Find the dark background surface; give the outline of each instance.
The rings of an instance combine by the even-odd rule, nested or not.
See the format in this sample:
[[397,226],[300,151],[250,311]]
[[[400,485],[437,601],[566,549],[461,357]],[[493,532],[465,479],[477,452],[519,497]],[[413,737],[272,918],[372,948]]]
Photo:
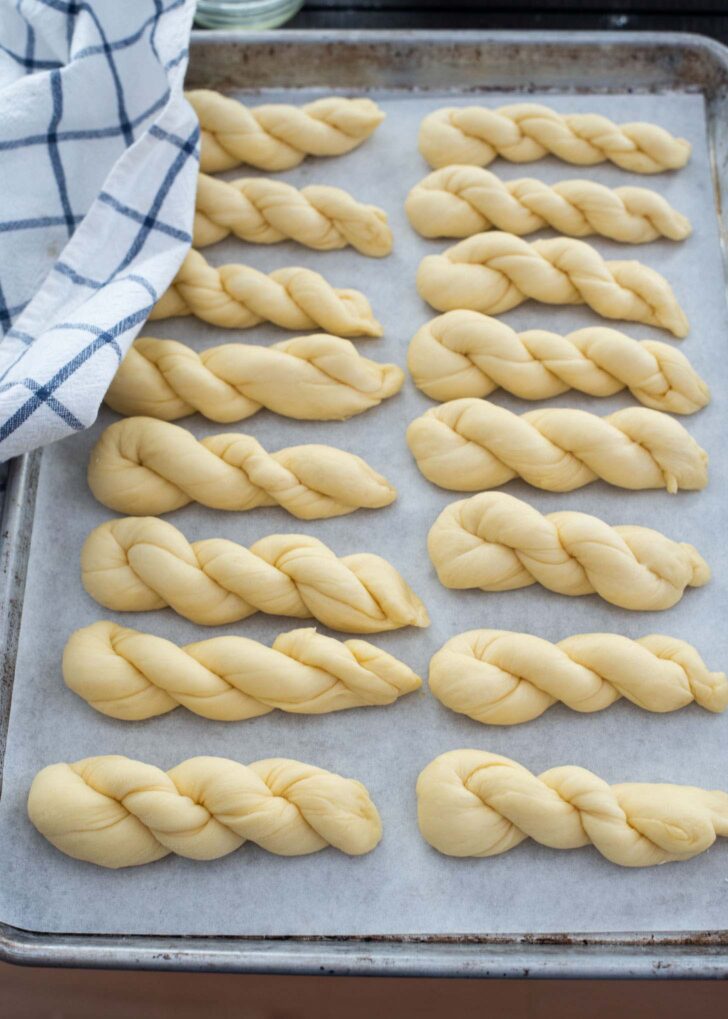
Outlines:
[[478,2],[474,0],[457,0],[450,4],[437,0],[328,0],[311,0],[286,27],[308,29],[525,29],[549,31],[558,30],[606,30],[673,31],[702,33],[728,44],[728,0],[632,0],[554,0],[539,4],[529,0],[501,0],[497,2]]
[[728,984],[696,982],[645,982],[432,980],[361,978],[246,976],[239,975],[100,972],[76,970],[31,970],[0,965],[0,1019],[675,1019],[694,1016],[703,1019],[724,1019],[728,1013]]

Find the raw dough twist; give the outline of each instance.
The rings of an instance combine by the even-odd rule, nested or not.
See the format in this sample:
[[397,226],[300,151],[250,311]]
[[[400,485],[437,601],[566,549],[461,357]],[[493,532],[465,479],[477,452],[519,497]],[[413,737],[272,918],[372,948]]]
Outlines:
[[639,401],[651,408],[677,414],[691,414],[709,404],[710,390],[681,352],[663,342],[649,340],[637,341],[607,326],[586,327],[563,336],[540,329],[518,333],[502,321],[471,311],[451,311],[423,325],[410,342],[408,364],[416,385],[433,399],[444,401],[460,397],[484,397],[500,387],[522,399],[537,400],[554,397],[572,388],[593,396],[608,397],[625,388]]
[[412,422],[407,431],[407,442],[422,474],[432,483],[454,491],[478,491],[494,488],[518,477],[535,487],[558,492],[572,491],[600,478],[615,486],[633,490],[663,488],[672,494],[680,490],[702,490],[707,484],[708,455],[677,420],[661,412],[638,407],[625,408],[603,418],[582,410],[557,408],[533,410],[521,415],[484,400],[465,398],[436,406]]
[[728,836],[728,793],[668,784],[626,783],[611,786],[587,769],[575,766],[555,767],[537,776],[513,760],[481,750],[461,749],[440,755],[421,772],[417,782],[418,816],[421,833],[428,843],[444,854],[460,857],[487,857],[506,852],[530,837],[542,845],[557,849],[574,849],[592,844],[605,859],[622,866],[641,867],[689,859],[707,850],[719,836]]
[[364,295],[355,290],[334,289],[319,273],[300,267],[280,268],[267,275],[247,265],[234,264],[212,267],[196,250],[189,250],[172,284],[152,310],[149,320],[157,320],[177,316],[195,315],[199,319],[224,328],[245,329],[266,321],[290,330],[321,328],[340,336],[382,336],[382,329]]
[[318,714],[373,705],[388,705],[421,687],[421,681],[411,669],[393,656],[363,640],[338,641],[311,628],[298,629],[278,635],[271,647],[240,636],[222,636],[180,647],[163,638],[122,627],[113,622],[99,621],[70,635],[63,656],[63,673],[66,684],[100,713],[119,719],[138,720],[165,714],[181,705],[204,718],[221,721],[240,721],[265,715],[276,709],[295,714]]
[[660,713],[678,710],[693,701],[711,712],[723,712],[728,705],[728,680],[723,672],[710,672],[695,648],[679,638],[655,634],[632,640],[614,633],[592,633],[570,636],[555,644],[529,634],[498,630],[482,629],[462,633],[449,640],[430,660],[429,689],[448,708],[485,724],[512,725],[535,719],[558,701],[578,712],[599,712],[623,697],[647,711]]
[[248,840],[277,855],[294,856],[316,852],[330,845],[352,856],[372,851],[381,839],[381,820],[364,784],[298,761],[276,758],[245,764],[219,757],[193,757],[166,772],[155,766],[121,756],[111,755],[49,765],[35,776],[28,795],[28,816],[38,831],[65,855],[112,869],[154,862],[172,853],[194,860],[214,860],[235,851]]
[[317,334],[298,337],[266,347],[258,345],[226,344],[198,353],[186,345],[172,340],[144,337],[136,340],[122,362],[105,397],[105,403],[120,414],[130,415],[139,413],[173,421],[198,412],[213,421],[228,423],[249,418],[263,407],[285,417],[303,420],[342,420],[370,409],[400,391],[405,376],[398,366],[365,359],[347,339]]
[[154,517],[112,519],[94,529],[85,541],[81,555],[82,582],[87,592],[98,602],[113,611],[150,611],[168,606],[187,619],[202,625],[221,625],[242,620],[258,611],[297,618],[315,618],[333,629],[357,633],[382,632],[410,625],[422,627],[430,624],[424,605],[390,563],[374,554],[360,553],[340,558],[318,539],[302,534],[280,534],[264,537],[248,548],[226,539],[208,539],[190,543],[174,525]]
[[671,207],[661,195],[646,188],[630,186],[610,188],[591,180],[567,180],[552,185],[530,178],[502,181],[490,171],[473,166],[455,165],[437,170],[427,176],[409,192],[405,205],[411,226],[424,237],[466,237],[492,228],[521,236],[549,227],[569,236],[580,237],[596,234],[622,242],[640,244],[664,237],[677,241],[685,239],[692,232],[689,220]]
[[365,255],[381,257],[391,253],[392,235],[388,225],[386,213],[378,207],[358,202],[342,189],[323,185],[310,185],[299,190],[287,183],[263,178],[237,179],[229,183],[200,173],[198,184],[193,239],[194,246],[201,248],[216,243],[231,234],[251,243],[272,244],[289,238],[309,248],[328,251],[343,248],[350,245]]
[[549,154],[574,165],[589,166],[608,161],[628,171],[647,174],[683,168],[690,158],[691,146],[685,139],[676,138],[657,125],[641,122],[618,125],[603,116],[595,114],[561,114],[543,105],[523,103],[492,109],[477,106],[442,108],[425,117],[420,127],[419,150],[431,166],[438,167],[454,164],[489,165],[497,156],[514,163],[533,162]]
[[609,603],[631,610],[656,611],[670,608],[680,600],[687,586],[700,587],[710,581],[710,568],[692,545],[673,541],[657,531],[639,526],[614,526],[586,513],[563,511],[544,515],[526,503],[505,493],[484,493],[450,504],[437,518],[428,535],[428,552],[442,584],[451,589],[479,588],[484,591],[514,590],[538,583],[557,593],[574,596],[596,593]]
[[185,93],[199,118],[201,130],[201,170],[208,172],[227,170],[245,163],[267,171],[280,171],[297,166],[307,156],[338,156],[353,150],[369,137],[384,119],[385,113],[369,98],[326,97],[299,107],[286,104],[266,104],[252,108],[212,90],[193,90]]
[[104,430],[89,459],[88,485],[99,502],[118,512],[139,515],[157,515],[177,509],[194,501],[216,509],[238,511],[278,505],[299,519],[311,520],[346,515],[360,508],[382,508],[395,500],[397,491],[361,458],[349,452],[325,445],[302,445],[268,453],[253,436],[230,433],[198,439],[179,426],[145,417],[132,417],[116,422]]
[[530,299],[549,304],[586,304],[604,318],[629,320],[663,328],[681,338],[687,335],[690,325],[667,280],[654,270],[637,261],[605,261],[597,251],[585,242],[565,237],[529,242],[507,233],[491,232],[473,235],[438,255],[427,255],[417,270],[417,287],[421,297],[438,310],[468,309],[493,314],[503,313]]

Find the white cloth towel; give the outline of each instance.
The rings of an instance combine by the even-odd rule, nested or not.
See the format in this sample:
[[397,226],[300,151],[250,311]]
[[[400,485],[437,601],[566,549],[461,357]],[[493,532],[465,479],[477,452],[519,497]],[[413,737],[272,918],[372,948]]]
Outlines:
[[170,283],[189,246],[198,166],[199,127],[182,90],[195,0],[0,0],[0,334],[0,462],[91,425],[119,363],[156,301]]

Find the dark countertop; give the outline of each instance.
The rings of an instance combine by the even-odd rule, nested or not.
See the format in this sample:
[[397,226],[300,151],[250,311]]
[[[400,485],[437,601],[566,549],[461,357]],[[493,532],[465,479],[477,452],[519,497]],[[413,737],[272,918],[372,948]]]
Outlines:
[[505,0],[495,3],[460,0],[451,5],[438,0],[421,0],[417,3],[398,0],[311,0],[285,27],[295,29],[498,29],[585,30],[676,31],[705,34],[728,44],[728,4],[723,0],[699,0],[690,6],[683,0],[600,0],[554,0],[539,4],[526,0]]

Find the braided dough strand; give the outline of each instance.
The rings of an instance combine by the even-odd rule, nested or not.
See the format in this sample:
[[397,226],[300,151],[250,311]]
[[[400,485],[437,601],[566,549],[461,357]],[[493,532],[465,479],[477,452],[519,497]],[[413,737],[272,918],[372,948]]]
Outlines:
[[372,509],[389,505],[396,497],[396,490],[359,456],[326,445],[302,445],[268,453],[252,436],[234,433],[206,437],[200,440],[176,425],[144,417],[132,417],[116,422],[104,430],[89,459],[88,485],[99,502],[118,512],[140,515],[157,515],[170,512],[194,501],[216,509],[238,511],[278,505],[299,519],[320,519],[343,515],[364,507]]
[[692,233],[689,220],[671,207],[663,197],[649,189],[629,186],[612,189],[596,182],[587,180],[567,180],[552,185],[530,178],[502,181],[490,171],[472,166],[446,166],[428,175],[409,192],[405,206],[410,223],[417,232],[428,238],[447,237],[464,238],[492,228],[521,236],[549,227],[567,236],[582,237],[596,234],[622,242],[640,244],[664,237],[677,241],[683,240]]
[[381,821],[365,787],[359,782],[298,761],[276,758],[245,765],[219,757],[194,757],[167,771],[116,754],[51,765],[36,774],[28,795],[28,816],[38,831],[65,855],[109,868],[135,866],[153,862],[173,853],[194,860],[213,860],[229,854],[249,840],[276,855],[295,856],[316,852],[330,845],[349,855],[361,855],[374,849],[381,837]]
[[728,793],[668,784],[627,783],[611,786],[590,771],[576,766],[555,767],[537,776],[513,760],[480,750],[460,749],[440,755],[421,772],[417,782],[418,818],[422,835],[438,852],[457,857],[487,857],[509,851],[527,838],[554,849],[575,849],[591,844],[608,860],[621,866],[641,867],[689,859],[707,850],[719,836],[728,836]]
[[678,638],[656,634],[635,640],[613,633],[593,633],[571,636],[555,644],[526,633],[484,629],[465,632],[449,639],[430,661],[429,689],[445,706],[485,724],[512,725],[535,719],[558,701],[578,712],[595,712],[605,709],[623,697],[646,711],[661,713],[677,710],[694,701],[711,712],[723,712],[728,706],[728,680],[723,672],[710,672],[695,648]]
[[121,364],[104,399],[108,406],[123,415],[142,414],[171,421],[199,412],[212,421],[228,423],[247,419],[264,407],[280,415],[301,420],[342,420],[370,409],[400,391],[405,376],[397,365],[377,363],[361,356],[349,340],[320,334],[299,337],[269,346],[226,344],[199,353],[176,341],[144,337],[136,340]]
[[261,244],[274,244],[288,238],[315,250],[336,250],[350,245],[365,255],[383,257],[392,251],[392,236],[383,209],[356,201],[345,191],[337,187],[312,185],[299,190],[287,183],[261,178],[240,179],[229,182],[199,174],[193,237],[194,244],[198,249],[213,244],[232,234],[246,241]]
[[241,721],[261,716],[278,709],[288,713],[318,714],[374,705],[385,706],[422,686],[419,677],[401,661],[363,640],[338,641],[307,627],[280,634],[271,647],[240,636],[218,637],[180,647],[167,640],[101,620],[70,635],[63,654],[63,673],[66,685],[101,713],[118,719],[137,720],[165,714],[181,705],[204,718],[221,721]]
[[267,104],[252,108],[212,90],[193,90],[185,93],[200,121],[201,133],[201,170],[210,173],[230,169],[245,163],[270,172],[294,168],[307,156],[338,156],[353,150],[369,137],[383,120],[386,114],[369,98],[326,97],[299,107],[286,104]]
[[524,400],[547,399],[573,389],[598,397],[611,396],[626,387],[637,400],[649,407],[675,414],[692,414],[709,404],[710,390],[681,352],[660,341],[637,341],[613,329],[599,326],[583,328],[563,336],[540,329],[518,333],[502,321],[471,311],[451,311],[428,322],[414,335],[408,350],[408,365],[416,385],[433,399],[445,401],[461,397],[484,397],[500,387]]
[[572,491],[600,478],[618,487],[636,490],[662,487],[672,494],[680,490],[702,490],[707,484],[707,454],[674,417],[647,408],[625,408],[603,418],[582,410],[557,408],[536,410],[520,415],[484,400],[464,398],[436,406],[412,422],[407,429],[407,443],[423,475],[434,484],[454,491],[478,491],[493,488],[518,477],[535,487],[558,492]]
[[196,250],[189,250],[172,284],[151,311],[149,319],[156,320],[179,316],[193,315],[206,322],[226,328],[245,329],[266,321],[287,329],[298,330],[321,328],[341,336],[382,336],[382,329],[364,295],[355,290],[334,289],[319,273],[300,267],[280,268],[267,275],[249,266],[235,264],[212,267]]
[[419,131],[419,150],[430,165],[437,168],[452,164],[488,165],[497,157],[516,163],[533,162],[549,154],[574,165],[589,166],[608,161],[628,171],[647,174],[683,168],[691,156],[691,145],[684,139],[676,138],[657,125],[640,122],[617,125],[604,116],[593,114],[561,114],[543,105],[524,103],[492,109],[476,106],[442,108],[425,117]]
[[657,531],[639,526],[611,526],[598,518],[584,513],[565,511],[543,515],[525,502],[503,493],[484,493],[448,505],[436,520],[428,535],[428,552],[443,586],[454,589],[478,588],[484,591],[510,591],[538,583],[557,593],[574,596],[597,593],[607,602],[630,610],[653,611],[666,610],[679,602],[687,586],[700,587],[710,580],[710,569],[693,545],[676,542]]
[[298,534],[269,535],[248,548],[227,539],[208,539],[190,543],[171,523],[152,517],[134,517],[110,520],[93,530],[85,541],[81,555],[82,582],[88,594],[105,607],[117,611],[150,611],[168,606],[187,619],[202,625],[221,625],[246,618],[257,611],[299,618],[315,618],[333,629],[357,633],[382,632],[410,625],[427,626],[430,622],[424,605],[390,563],[374,554],[360,553],[340,558],[317,538]]
[[425,256],[417,270],[417,287],[421,297],[439,311],[466,309],[499,315],[530,299],[549,304],[586,304],[605,318],[630,320],[664,328],[680,339],[688,334],[689,324],[669,284],[659,273],[637,261],[605,261],[598,252],[583,241],[562,237],[530,243],[508,233],[490,232],[469,237],[438,255]]

